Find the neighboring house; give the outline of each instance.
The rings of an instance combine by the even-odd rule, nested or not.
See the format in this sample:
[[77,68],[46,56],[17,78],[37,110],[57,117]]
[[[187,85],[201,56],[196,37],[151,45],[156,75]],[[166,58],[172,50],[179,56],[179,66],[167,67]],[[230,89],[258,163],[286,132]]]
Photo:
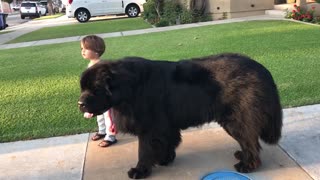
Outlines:
[[[212,15],[213,19],[218,19],[233,18],[249,16],[265,14],[265,10],[273,9],[274,5],[274,0],[206,0],[206,12]],[[199,0],[194,4],[200,4],[201,7],[200,1],[201,2],[205,2],[203,1]],[[183,3],[186,1],[184,0],[178,0],[179,2]],[[189,5],[191,0],[187,0],[187,1]]]
[[[284,11],[287,9],[293,8],[293,4],[289,3],[295,3],[298,5],[304,6],[309,9],[312,5],[316,7],[316,15],[320,13],[320,4],[312,3],[316,0],[195,0],[195,7],[201,7],[205,1],[206,8],[205,12],[212,15],[214,20],[221,19],[242,17],[258,15],[264,15],[266,10],[271,10],[275,9]],[[191,0],[175,0],[183,4],[190,4]]]

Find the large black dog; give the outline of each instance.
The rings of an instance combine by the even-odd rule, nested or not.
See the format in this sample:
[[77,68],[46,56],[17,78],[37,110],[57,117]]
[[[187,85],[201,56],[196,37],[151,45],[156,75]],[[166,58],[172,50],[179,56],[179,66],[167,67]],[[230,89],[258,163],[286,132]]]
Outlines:
[[130,57],[112,62],[101,62],[84,71],[81,78],[81,96],[79,102],[79,107],[82,112],[91,113],[95,115],[101,114],[112,107],[114,114],[116,128],[120,131],[138,136],[139,144],[139,160],[135,168],[131,168],[128,172],[129,178],[144,178],[149,176],[154,165],[166,165],[172,162],[176,155],[175,150],[181,141],[180,131],[189,127],[201,125],[213,121],[219,123],[229,135],[233,137],[241,146],[241,151],[237,151],[234,155],[239,161],[235,166],[236,171],[248,173],[260,166],[259,152],[261,148],[259,141],[259,137],[268,144],[276,144],[281,137],[282,119],[282,111],[276,86],[269,71],[260,64],[246,56],[235,54],[223,54],[219,55],[176,62],[160,61],[152,61],[136,57]]

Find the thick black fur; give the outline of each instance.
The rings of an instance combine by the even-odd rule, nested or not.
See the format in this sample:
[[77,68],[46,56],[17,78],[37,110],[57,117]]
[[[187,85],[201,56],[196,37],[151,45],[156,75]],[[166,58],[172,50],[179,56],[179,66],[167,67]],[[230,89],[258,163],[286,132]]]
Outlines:
[[136,57],[129,57],[113,62],[106,61],[95,65],[84,72],[81,78],[81,94],[79,105],[81,111],[100,114],[112,107],[115,117],[115,123],[118,130],[125,133],[129,133],[138,136],[139,142],[139,160],[136,167],[129,170],[127,175],[131,178],[144,178],[150,175],[153,165],[167,165],[175,159],[175,150],[181,141],[180,131],[189,127],[196,126],[215,121],[221,125],[241,146],[241,151],[237,151],[234,155],[240,162],[234,165],[238,172],[250,172],[260,166],[259,152],[261,148],[259,142],[259,137],[268,144],[276,144],[281,137],[282,119],[282,110],[276,86],[269,71],[260,64],[246,56],[235,54],[223,54],[219,55],[175,62],[161,61],[152,61]]

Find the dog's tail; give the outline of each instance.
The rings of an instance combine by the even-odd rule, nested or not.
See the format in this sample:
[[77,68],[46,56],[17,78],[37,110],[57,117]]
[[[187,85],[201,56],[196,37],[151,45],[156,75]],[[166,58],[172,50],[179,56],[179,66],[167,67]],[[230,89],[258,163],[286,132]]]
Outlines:
[[277,144],[281,137],[282,123],[282,108],[280,102],[279,96],[276,90],[273,96],[277,98],[272,99],[275,101],[271,104],[273,105],[269,107],[268,106],[269,112],[267,115],[267,121],[264,128],[263,128],[260,136],[263,141],[269,144]]

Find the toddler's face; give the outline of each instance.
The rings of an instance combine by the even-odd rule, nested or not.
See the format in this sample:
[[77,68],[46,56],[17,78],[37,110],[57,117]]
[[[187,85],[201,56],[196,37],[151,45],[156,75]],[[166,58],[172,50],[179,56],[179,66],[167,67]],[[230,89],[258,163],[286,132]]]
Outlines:
[[84,59],[89,59],[87,60],[95,59],[99,58],[98,54],[95,52],[91,50],[85,48],[81,42],[81,54]]

